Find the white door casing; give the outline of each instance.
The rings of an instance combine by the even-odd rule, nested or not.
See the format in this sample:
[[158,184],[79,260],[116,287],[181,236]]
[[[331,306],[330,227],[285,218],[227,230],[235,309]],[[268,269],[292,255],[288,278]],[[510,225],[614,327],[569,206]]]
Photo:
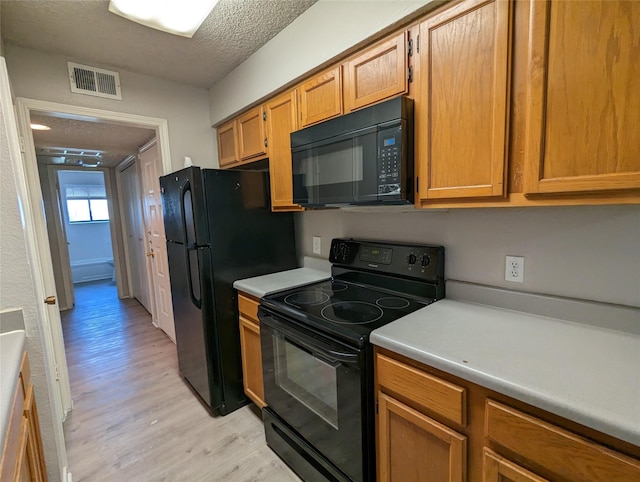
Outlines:
[[[167,119],[142,116],[58,103],[18,97],[16,101],[16,117],[17,131],[14,135],[18,151],[22,150],[24,161],[13,166],[24,219],[27,248],[32,262],[31,266],[35,292],[37,297],[43,299],[51,294],[55,294],[55,284],[48,238],[46,234],[46,227],[34,143],[30,128],[30,112],[61,113],[69,116],[92,117],[98,120],[116,122],[127,125],[155,129],[158,140],[158,147],[164,173],[172,172]],[[62,423],[72,406],[67,365],[59,313],[57,305],[47,305],[43,304],[37,306],[44,353],[46,357],[45,366],[55,424],[54,429],[62,480],[67,480],[67,458]],[[0,57],[0,88],[2,92],[1,99],[11,99],[5,61]],[[115,252],[114,260],[119,270],[119,261]],[[9,113],[13,118],[13,110]]]
[[141,149],[139,156],[140,176],[143,198],[143,206],[148,264],[152,279],[152,286],[155,309],[154,321],[175,343],[175,332],[166,244],[159,179],[161,173],[158,158],[157,142],[153,141]]
[[147,273],[146,250],[142,217],[142,205],[140,195],[138,170],[136,162],[132,162],[119,173],[122,198],[121,206],[123,207],[123,231],[129,260],[130,294],[138,300],[150,313],[153,311]]

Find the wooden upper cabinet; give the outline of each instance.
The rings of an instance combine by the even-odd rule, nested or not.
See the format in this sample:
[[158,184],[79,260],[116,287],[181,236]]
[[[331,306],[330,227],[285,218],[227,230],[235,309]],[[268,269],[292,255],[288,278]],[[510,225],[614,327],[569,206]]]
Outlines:
[[512,2],[496,0],[465,0],[425,20],[420,27],[420,87],[416,115],[421,116],[416,133],[419,198],[425,200],[449,198],[492,197],[505,195],[505,176],[507,163],[508,115],[510,83],[510,61],[512,17]]
[[268,102],[265,107],[267,121],[267,136],[269,148],[269,170],[270,174],[272,210],[276,211],[295,210],[300,210],[301,207],[292,203],[293,196],[292,177],[292,160],[290,142],[290,134],[297,129],[297,113],[296,92],[294,90],[285,93]]
[[559,193],[640,188],[640,2],[626,1],[595,0],[572,2],[552,0],[548,2],[531,1],[528,66],[529,86],[527,94],[527,140],[525,150],[525,193]]
[[502,457],[485,447],[483,457],[483,482],[548,482],[548,480],[538,476],[533,473]]
[[462,482],[466,480],[466,437],[454,431],[384,393],[378,392],[378,481],[383,482]]
[[397,95],[408,93],[407,50],[406,32],[402,32],[391,38],[378,43],[346,62],[343,67],[344,71],[344,96],[345,113]]
[[301,84],[298,88],[299,98],[300,120],[299,129],[307,126],[342,114],[342,84],[341,67],[337,66],[333,68],[313,77]]
[[267,153],[267,142],[265,128],[266,118],[263,106],[258,106],[237,117],[237,130],[239,157],[241,161],[243,161],[259,157],[266,157]]
[[219,161],[219,167],[221,168],[229,166],[238,162],[239,161],[237,146],[237,124],[235,120],[226,123],[217,128],[218,149]]

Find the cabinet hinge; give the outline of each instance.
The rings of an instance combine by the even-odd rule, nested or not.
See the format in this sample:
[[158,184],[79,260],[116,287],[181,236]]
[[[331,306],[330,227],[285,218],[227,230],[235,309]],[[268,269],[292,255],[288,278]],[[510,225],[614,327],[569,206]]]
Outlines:
[[409,66],[408,69],[408,82],[411,83],[413,82],[413,66]]
[[24,137],[20,136],[19,139],[20,147],[20,151],[21,153],[25,153],[26,152],[25,143]]
[[267,147],[268,147],[268,142],[266,136],[264,139],[264,146]]
[[419,33],[416,37],[416,52],[419,53],[420,40],[420,36]]
[[58,364],[55,364],[54,368],[55,370],[55,381],[60,380],[60,372]]
[[262,114],[263,121],[266,121],[267,116],[265,111],[264,113],[263,111],[263,116]]
[[413,41],[412,39],[408,39],[407,44],[407,53],[410,58],[413,54]]

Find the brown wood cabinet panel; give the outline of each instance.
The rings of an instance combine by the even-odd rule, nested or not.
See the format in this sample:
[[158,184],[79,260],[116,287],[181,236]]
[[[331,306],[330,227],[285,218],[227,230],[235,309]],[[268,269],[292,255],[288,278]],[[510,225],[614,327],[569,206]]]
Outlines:
[[217,128],[218,148],[219,163],[220,169],[231,165],[237,163],[239,159],[237,145],[237,122],[234,120],[224,124]]
[[261,352],[260,337],[260,328],[258,324],[240,316],[240,333],[242,360],[244,390],[247,395],[259,408],[263,408],[266,404],[264,400],[264,393]]
[[259,323],[258,315],[259,299],[245,293],[239,292],[238,297],[238,303],[239,313],[243,316],[256,323]]
[[506,459],[485,447],[483,457],[483,478],[484,482],[548,482],[547,479],[542,478],[531,472]]
[[430,410],[459,425],[466,425],[465,389],[381,354],[376,354],[376,376],[379,386],[412,401],[418,406]]
[[265,157],[267,153],[267,142],[265,130],[265,118],[263,106],[258,106],[241,115],[237,119],[237,127],[238,149],[240,161],[244,161],[255,158]]
[[342,84],[341,67],[337,66],[309,79],[301,84],[298,89],[300,116],[299,129],[307,126],[339,115],[343,113],[342,106]]
[[486,419],[485,434],[487,438],[525,458],[537,467],[543,468],[563,480],[573,480],[587,482],[599,482],[607,480],[626,481],[640,481],[640,462],[634,460],[576,435],[561,428],[502,404],[489,399],[486,403],[485,414]]
[[402,32],[393,37],[378,43],[364,51],[344,64],[344,95],[345,111],[348,112],[378,102],[382,100],[408,92],[406,33]]
[[21,370],[15,391],[7,432],[5,436],[4,444],[0,466],[0,482],[13,482],[17,481],[34,482],[47,482],[47,478],[38,415],[36,407],[34,393],[30,378],[30,368],[26,351],[22,359]]
[[505,175],[507,163],[508,104],[510,83],[510,63],[512,12],[512,2],[492,0],[468,0],[459,3],[424,21],[420,29],[420,100],[423,104],[419,110],[421,116],[420,129],[416,134],[418,151],[419,197],[424,200],[449,198],[492,197],[505,195]]
[[297,110],[296,91],[292,90],[281,95],[268,102],[265,106],[267,121],[267,136],[269,148],[269,168],[271,188],[271,195],[272,211],[297,211],[303,209],[298,205],[293,204],[292,161],[290,139],[290,134],[297,129]]
[[387,395],[379,392],[378,397],[378,480],[394,482],[463,482],[466,478],[466,437],[456,432]]
[[527,140],[525,148],[525,193],[560,193],[625,189],[640,189],[640,52],[640,2],[599,0],[569,2],[553,0],[548,2],[531,2],[528,65],[527,119]]

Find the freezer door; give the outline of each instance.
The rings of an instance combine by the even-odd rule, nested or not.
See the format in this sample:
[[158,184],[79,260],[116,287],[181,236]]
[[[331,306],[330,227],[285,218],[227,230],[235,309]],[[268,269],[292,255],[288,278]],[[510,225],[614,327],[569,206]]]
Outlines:
[[163,207],[165,230],[167,240],[183,244],[207,245],[209,240],[208,224],[203,192],[201,170],[196,167],[189,167],[162,177],[160,179]]

